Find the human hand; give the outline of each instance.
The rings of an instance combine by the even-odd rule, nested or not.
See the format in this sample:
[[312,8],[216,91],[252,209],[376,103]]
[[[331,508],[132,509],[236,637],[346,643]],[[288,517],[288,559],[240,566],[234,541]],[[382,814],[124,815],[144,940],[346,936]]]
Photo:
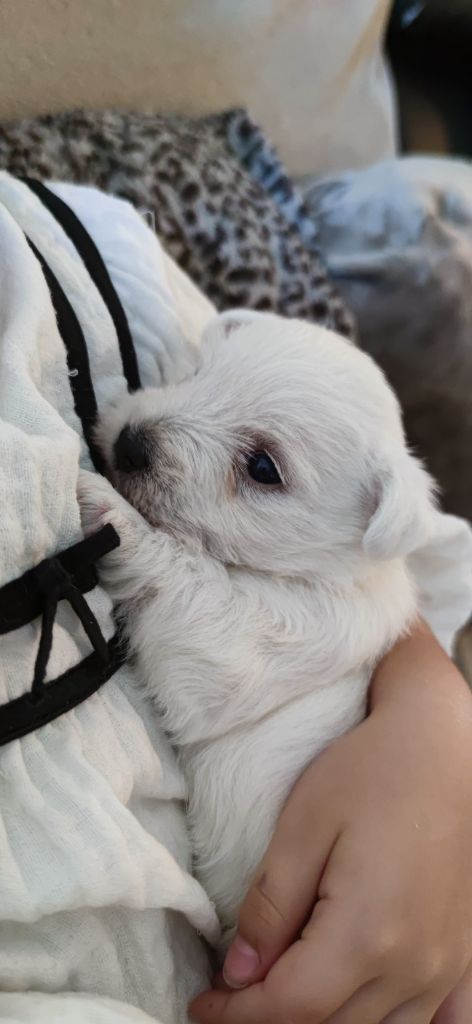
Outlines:
[[[199,996],[190,1007],[191,1016],[201,1024],[432,1024],[471,1024],[472,980],[459,983],[472,957],[472,698],[462,678],[426,629],[419,628],[412,637],[398,644],[380,666],[372,690],[372,711],[366,721],[323,753],[305,772],[290,796],[268,850],[242,908],[237,939],[225,962],[225,979],[233,988],[251,984],[239,991],[213,991]],[[241,946],[241,940],[253,950],[252,955]]]

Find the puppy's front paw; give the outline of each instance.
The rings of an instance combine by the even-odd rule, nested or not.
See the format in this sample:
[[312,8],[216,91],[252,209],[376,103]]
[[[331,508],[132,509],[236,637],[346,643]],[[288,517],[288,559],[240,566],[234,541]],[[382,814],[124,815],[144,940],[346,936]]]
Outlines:
[[77,493],[83,530],[86,536],[97,532],[100,528],[108,523],[115,525],[117,499],[119,497],[106,479],[96,474],[86,471],[81,471],[78,478]]
[[107,524],[111,524],[119,535],[120,546],[106,557],[106,564],[108,568],[118,565],[124,560],[134,558],[143,541],[148,541],[150,528],[141,516],[112,486],[105,478],[90,472],[83,471],[79,473],[77,492],[83,530],[86,536],[94,533]]

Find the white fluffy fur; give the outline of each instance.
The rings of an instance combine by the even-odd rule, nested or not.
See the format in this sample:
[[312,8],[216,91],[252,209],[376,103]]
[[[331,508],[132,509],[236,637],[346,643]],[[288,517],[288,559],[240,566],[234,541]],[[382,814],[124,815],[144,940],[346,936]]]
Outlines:
[[[104,581],[125,612],[128,632],[143,676],[177,748],[189,787],[189,811],[199,878],[215,902],[227,935],[233,926],[247,883],[266,847],[280,809],[297,777],[314,755],[364,716],[368,683],[374,664],[409,624],[415,612],[415,594],[403,558],[428,536],[432,507],[430,479],[406,450],[397,401],[371,359],[325,329],[268,315],[223,314],[206,330],[198,372],[183,384],[135,394],[105,416],[99,431],[113,481],[135,509],[102,479],[86,473],[80,481],[80,497],[85,528],[112,521],[121,536],[121,547],[105,560]],[[145,432],[151,459],[150,471],[124,475],[113,471],[113,443],[127,423]],[[284,484],[277,489],[253,483],[246,472],[245,452],[263,448],[274,456]]]

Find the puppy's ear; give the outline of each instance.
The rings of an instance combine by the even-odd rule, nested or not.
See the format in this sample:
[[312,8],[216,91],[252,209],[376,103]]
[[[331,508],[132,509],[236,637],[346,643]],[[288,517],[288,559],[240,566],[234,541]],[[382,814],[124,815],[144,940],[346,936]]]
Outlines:
[[219,338],[223,339],[229,337],[233,332],[242,327],[261,319],[265,319],[273,314],[238,308],[233,310],[228,310],[216,316],[209,321],[204,330],[202,338],[202,344],[213,341]]
[[375,560],[385,560],[408,555],[428,541],[432,531],[435,509],[433,481],[418,461],[405,450],[397,455],[393,460],[386,458],[384,463],[377,469],[374,478],[374,492],[375,508],[368,524],[363,541],[364,550],[369,557]]

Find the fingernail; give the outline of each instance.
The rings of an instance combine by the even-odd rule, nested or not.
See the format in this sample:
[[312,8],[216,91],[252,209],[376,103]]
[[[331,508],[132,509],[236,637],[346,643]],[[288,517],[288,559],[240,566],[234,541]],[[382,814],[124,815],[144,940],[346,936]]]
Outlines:
[[223,968],[223,977],[228,986],[234,989],[245,987],[252,979],[260,965],[259,957],[256,951],[237,934],[226,956]]

